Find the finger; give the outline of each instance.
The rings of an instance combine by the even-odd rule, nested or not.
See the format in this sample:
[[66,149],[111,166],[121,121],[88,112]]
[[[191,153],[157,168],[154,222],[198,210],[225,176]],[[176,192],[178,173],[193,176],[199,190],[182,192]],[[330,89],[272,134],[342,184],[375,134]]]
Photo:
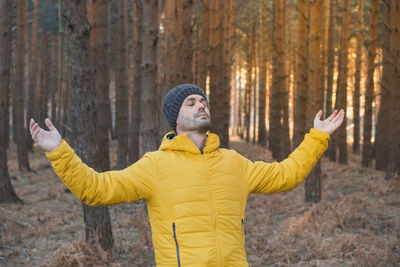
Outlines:
[[32,134],[37,130],[35,129],[39,128],[38,124],[36,123],[34,123],[31,130],[31,134]]
[[335,117],[332,121],[332,123],[335,123],[339,120],[344,118],[344,112],[342,109],[339,113],[339,115]]
[[34,131],[36,132],[34,132],[32,137],[35,142],[37,142],[37,135],[39,134],[40,130],[40,128],[39,128]]
[[35,122],[31,117],[30,122],[30,131],[32,135],[32,128]]
[[322,115],[322,110],[319,110],[317,114],[316,115],[315,120],[320,120]]
[[335,110],[334,111],[326,120],[330,122],[331,121],[334,119],[337,114],[337,112],[339,111]]
[[49,118],[46,118],[45,121],[45,123],[48,129],[52,131],[55,130],[57,130]]

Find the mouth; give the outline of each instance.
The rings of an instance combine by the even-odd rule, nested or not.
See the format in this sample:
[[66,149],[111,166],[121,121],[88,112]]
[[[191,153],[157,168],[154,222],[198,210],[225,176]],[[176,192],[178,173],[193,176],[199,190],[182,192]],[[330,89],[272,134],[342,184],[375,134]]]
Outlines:
[[201,113],[196,115],[196,118],[200,117],[209,118],[208,114],[203,112]]

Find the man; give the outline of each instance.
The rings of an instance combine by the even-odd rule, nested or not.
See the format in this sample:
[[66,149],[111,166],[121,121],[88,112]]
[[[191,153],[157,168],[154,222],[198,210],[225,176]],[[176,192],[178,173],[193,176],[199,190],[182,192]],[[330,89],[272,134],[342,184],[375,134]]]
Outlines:
[[157,266],[248,266],[244,245],[244,222],[246,201],[249,193],[270,193],[290,190],[302,182],[327,148],[329,137],[343,122],[344,112],[335,112],[327,119],[321,122],[322,111],[319,111],[314,121],[314,127],[295,151],[285,160],[279,163],[252,162],[232,150],[219,148],[219,139],[217,135],[208,132],[211,124],[208,102],[202,89],[194,85],[184,84],[174,88],[164,97],[163,110],[173,131],[166,134],[158,151],[146,153],[140,160],[124,170],[99,173],[84,164],[60,135],[48,118],[45,122],[50,131],[43,130],[31,119],[30,128],[33,140],[44,150],[58,176],[77,197],[88,205],[111,205],[143,199],[147,201]]

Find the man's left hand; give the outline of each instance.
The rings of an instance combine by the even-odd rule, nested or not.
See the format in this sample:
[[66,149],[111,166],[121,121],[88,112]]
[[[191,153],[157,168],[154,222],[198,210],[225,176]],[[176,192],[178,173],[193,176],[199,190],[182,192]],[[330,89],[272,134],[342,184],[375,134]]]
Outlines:
[[317,114],[314,120],[314,128],[325,132],[331,135],[334,132],[338,129],[343,122],[345,115],[344,111],[342,110],[338,111],[336,110],[326,119],[322,121],[321,118],[322,114],[322,110],[320,110]]

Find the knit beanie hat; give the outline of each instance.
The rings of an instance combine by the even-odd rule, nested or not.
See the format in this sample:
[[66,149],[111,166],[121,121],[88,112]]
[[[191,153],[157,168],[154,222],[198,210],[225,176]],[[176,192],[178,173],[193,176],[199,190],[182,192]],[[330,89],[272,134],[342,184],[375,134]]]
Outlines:
[[197,94],[203,96],[207,100],[206,96],[203,90],[199,87],[192,84],[181,84],[170,90],[164,98],[163,107],[163,111],[167,118],[169,124],[176,132],[176,121],[181,107],[183,102],[186,98],[188,96],[193,94]]

